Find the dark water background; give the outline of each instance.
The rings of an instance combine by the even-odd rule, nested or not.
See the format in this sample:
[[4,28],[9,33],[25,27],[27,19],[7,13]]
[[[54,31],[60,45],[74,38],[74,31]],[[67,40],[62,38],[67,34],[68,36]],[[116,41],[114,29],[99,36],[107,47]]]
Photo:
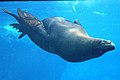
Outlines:
[[[98,0],[94,0],[90,1],[91,0],[87,1],[55,1],[43,2],[45,1],[37,2],[0,2],[0,80],[120,80],[120,35],[119,37],[120,31],[120,0],[106,0],[102,1]],[[17,22],[14,18],[2,12],[1,9],[5,9],[4,8],[9,10],[14,13],[17,14],[16,9],[19,8],[28,12],[34,15],[40,19],[44,19],[48,17],[55,16],[59,16],[64,17],[72,21],[76,20],[77,18],[87,31],[90,36],[100,38],[106,39],[110,40],[114,42],[116,46],[116,50],[108,52],[102,56],[98,58],[90,60],[80,63],[72,63],[65,61],[59,57],[55,55],[49,53],[41,49],[37,46],[26,36],[19,40],[16,38],[21,34],[16,32],[16,30],[11,28],[9,25],[11,23]]]

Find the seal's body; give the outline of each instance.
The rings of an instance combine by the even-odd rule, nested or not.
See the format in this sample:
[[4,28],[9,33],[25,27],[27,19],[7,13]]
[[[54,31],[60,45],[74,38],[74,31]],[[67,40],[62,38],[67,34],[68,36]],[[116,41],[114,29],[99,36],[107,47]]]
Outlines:
[[30,14],[24,11],[21,11],[19,8],[18,11],[18,15],[20,16],[17,16],[6,10],[3,11],[11,15],[16,18],[16,19],[19,23],[12,24],[10,25],[18,29],[19,29],[20,33],[21,32],[23,33],[18,37],[20,38],[27,34],[33,42],[41,48],[49,52],[56,54],[60,56],[64,59],[71,62],[80,62],[84,61],[101,56],[103,54],[108,51],[116,49],[113,43],[112,42],[97,38],[93,38],[89,36],[88,36],[87,32],[83,29],[82,25],[76,20],[74,23],[61,17],[53,17],[42,20],[42,21],[38,19]]

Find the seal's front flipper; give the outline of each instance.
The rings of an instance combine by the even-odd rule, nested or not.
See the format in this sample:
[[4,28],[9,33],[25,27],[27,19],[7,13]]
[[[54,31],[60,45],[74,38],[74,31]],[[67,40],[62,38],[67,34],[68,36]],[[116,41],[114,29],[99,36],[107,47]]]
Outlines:
[[12,24],[9,25],[14,27],[12,28],[15,28],[19,30],[18,32],[22,32],[22,34],[17,38],[19,39],[23,37],[26,33],[25,32],[23,27],[22,29],[22,26],[20,24],[16,23]]

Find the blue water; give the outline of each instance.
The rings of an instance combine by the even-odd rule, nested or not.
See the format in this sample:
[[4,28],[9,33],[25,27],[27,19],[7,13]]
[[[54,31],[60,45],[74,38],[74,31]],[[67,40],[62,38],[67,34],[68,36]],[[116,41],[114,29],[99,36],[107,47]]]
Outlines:
[[[54,1],[47,2],[41,1],[43,2],[0,2],[0,80],[120,80],[120,35],[119,37],[120,31],[120,0],[106,0],[102,1],[98,0],[98,1],[94,0],[90,1],[59,1],[54,2]],[[71,63],[64,60],[58,56],[53,54],[51,54],[41,49],[37,46],[30,40],[28,36],[24,36],[23,38],[19,40],[18,37],[21,34],[16,31],[17,30],[10,28],[9,24],[17,22],[14,18],[2,12],[1,9],[7,9],[16,14],[17,14],[16,9],[18,8],[22,8],[20,9],[25,10],[30,13],[42,20],[43,19],[48,17],[57,16],[65,17],[71,21],[78,19],[80,22],[84,27],[90,36],[98,38],[101,38],[110,40],[114,42],[117,48],[113,51],[108,52],[102,56],[98,58],[78,63]]]

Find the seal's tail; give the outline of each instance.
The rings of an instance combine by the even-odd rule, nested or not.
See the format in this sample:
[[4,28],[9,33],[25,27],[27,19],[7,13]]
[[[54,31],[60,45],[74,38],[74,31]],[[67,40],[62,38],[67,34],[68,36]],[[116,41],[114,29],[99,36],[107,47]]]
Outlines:
[[14,27],[12,28],[15,28],[19,30],[18,32],[22,32],[22,33],[18,38],[20,39],[21,38],[26,34],[25,31],[24,27],[22,26],[21,25],[22,21],[21,23],[22,20],[17,16],[9,11],[5,9],[3,9],[3,13],[4,12],[14,17],[19,23],[20,24],[16,23],[11,24],[9,25]]

